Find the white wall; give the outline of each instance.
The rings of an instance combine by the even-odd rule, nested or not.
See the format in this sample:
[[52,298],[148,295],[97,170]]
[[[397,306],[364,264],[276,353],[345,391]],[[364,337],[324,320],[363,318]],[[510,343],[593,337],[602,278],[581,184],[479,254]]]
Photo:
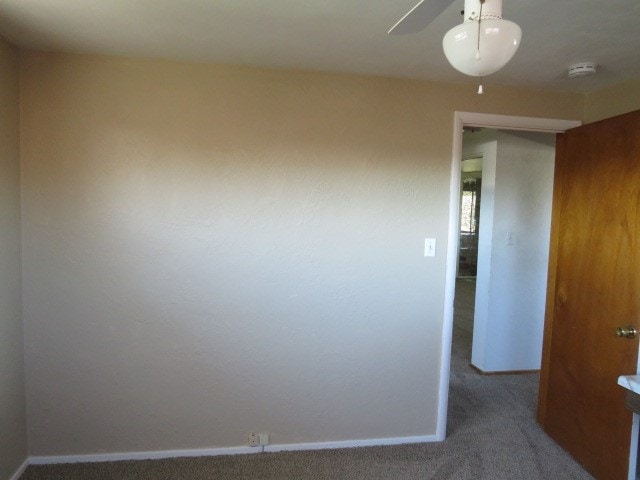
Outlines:
[[[270,432],[273,444],[342,441],[435,435],[437,424],[453,122],[453,111],[493,109],[496,113],[567,118],[580,116],[582,96],[501,89],[479,96],[471,86],[180,63],[26,52],[22,60],[22,135],[25,332],[30,453],[34,455],[67,455],[240,446],[250,431]],[[439,239],[435,258],[423,258],[424,237]]]
[[489,289],[491,282],[491,253],[495,195],[495,184],[497,145],[496,131],[484,129],[473,133],[467,129],[463,136],[463,159],[482,154],[482,177],[479,232],[475,307],[473,331],[473,348],[472,352],[475,363],[484,363],[485,350],[484,346],[487,340],[487,320],[489,313]]
[[[485,372],[540,369],[547,273],[555,148],[555,135],[485,130],[465,137],[465,152],[478,151],[484,153],[478,272],[472,360],[472,364]],[[513,245],[506,245],[507,232],[512,233]]]
[[18,54],[16,50],[0,38],[0,478],[9,478],[27,458],[27,451],[23,335],[22,314],[20,213],[19,124]]

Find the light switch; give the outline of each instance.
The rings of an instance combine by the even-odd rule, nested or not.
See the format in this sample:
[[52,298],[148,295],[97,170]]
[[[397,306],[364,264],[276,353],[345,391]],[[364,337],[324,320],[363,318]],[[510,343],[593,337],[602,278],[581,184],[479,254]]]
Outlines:
[[425,241],[425,245],[424,256],[427,257],[434,257],[436,252],[436,239],[434,238],[426,238]]
[[509,232],[506,233],[506,242],[505,240],[506,245],[514,245],[514,242],[513,233],[509,231]]

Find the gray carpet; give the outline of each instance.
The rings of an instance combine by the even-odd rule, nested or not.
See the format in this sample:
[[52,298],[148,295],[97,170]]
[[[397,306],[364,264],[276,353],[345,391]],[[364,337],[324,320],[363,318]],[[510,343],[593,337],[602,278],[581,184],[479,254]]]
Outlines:
[[545,435],[535,422],[538,375],[481,376],[469,367],[474,285],[472,281],[459,280],[457,292],[447,441],[440,443],[301,452],[291,452],[215,457],[40,466],[29,466],[20,480],[148,479],[275,480],[287,479],[306,480],[343,479],[355,480],[390,479],[405,480],[422,479],[491,479],[588,479],[592,478],[559,447]]

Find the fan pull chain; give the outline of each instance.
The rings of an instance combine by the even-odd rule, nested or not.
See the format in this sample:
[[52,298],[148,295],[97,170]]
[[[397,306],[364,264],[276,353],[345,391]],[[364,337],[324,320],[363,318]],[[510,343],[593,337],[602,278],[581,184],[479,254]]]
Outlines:
[[485,2],[485,0],[480,0],[480,9],[478,19],[478,28],[477,43],[476,60],[480,60],[481,57],[480,50],[481,26],[483,6]]
[[[480,10],[478,20],[478,32],[477,43],[476,60],[480,60],[481,58],[480,50],[481,28],[482,14],[483,6],[486,0],[480,0]],[[477,93],[479,95],[483,94],[483,77],[480,77],[480,81]]]

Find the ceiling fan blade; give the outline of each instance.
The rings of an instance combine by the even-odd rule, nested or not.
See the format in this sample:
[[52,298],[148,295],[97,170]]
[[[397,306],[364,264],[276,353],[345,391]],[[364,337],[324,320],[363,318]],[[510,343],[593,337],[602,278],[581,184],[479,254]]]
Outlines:
[[447,8],[452,2],[452,0],[422,0],[416,5],[389,30],[387,34],[409,34],[418,32],[422,30]]

